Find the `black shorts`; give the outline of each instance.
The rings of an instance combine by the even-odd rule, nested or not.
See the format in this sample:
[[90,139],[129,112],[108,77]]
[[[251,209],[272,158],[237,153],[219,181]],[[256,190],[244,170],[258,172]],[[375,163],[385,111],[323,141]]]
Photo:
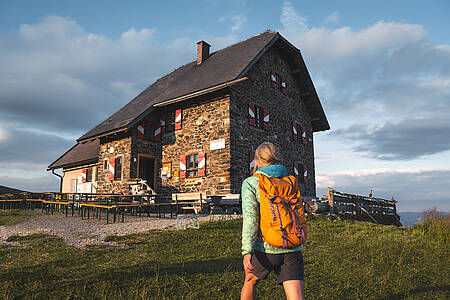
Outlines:
[[304,268],[303,257],[301,252],[295,252],[283,254],[268,254],[261,252],[255,252],[251,258],[251,263],[254,268],[251,272],[259,279],[265,279],[272,270],[274,271],[277,276],[277,283],[281,285],[284,281],[293,280],[304,280]]

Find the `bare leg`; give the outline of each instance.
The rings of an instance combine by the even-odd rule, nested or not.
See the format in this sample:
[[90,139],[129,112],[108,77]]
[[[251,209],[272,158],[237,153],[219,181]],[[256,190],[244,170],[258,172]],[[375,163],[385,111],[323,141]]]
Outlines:
[[304,281],[300,280],[289,280],[283,282],[283,287],[285,291],[287,299],[288,300],[304,300]]
[[241,291],[241,299],[244,300],[255,300],[256,298],[256,284],[257,284],[259,280],[254,274],[245,272],[245,279],[244,284]]

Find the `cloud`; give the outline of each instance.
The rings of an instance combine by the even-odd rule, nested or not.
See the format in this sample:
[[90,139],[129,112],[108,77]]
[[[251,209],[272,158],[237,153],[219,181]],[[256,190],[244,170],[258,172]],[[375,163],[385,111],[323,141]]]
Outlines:
[[246,16],[241,14],[242,15],[239,15],[232,17],[232,21],[236,22],[235,23],[231,29],[233,30],[231,31],[239,31],[244,23],[246,22]]
[[295,34],[302,33],[306,32],[308,28],[307,23],[307,19],[296,12],[295,8],[293,6],[290,1],[284,1],[282,8],[282,13],[280,17],[281,24],[282,24],[285,30],[289,32],[289,35]]
[[[243,25],[246,23],[247,19],[246,15],[242,14],[238,15],[230,17],[221,17],[216,20],[220,23],[223,23],[228,20],[229,20],[233,23],[232,24],[231,30],[233,34],[236,32],[241,30]],[[229,44],[227,45],[223,45],[225,46],[229,46]]]
[[353,125],[345,129],[339,129],[334,131],[329,135],[335,138],[336,142],[344,140],[352,142],[354,150],[359,152],[366,153],[371,157],[384,160],[409,160],[418,158],[427,155],[434,154],[450,150],[450,121],[447,114],[439,115],[425,119],[412,118],[396,122],[391,121],[377,126],[372,127],[361,125]]
[[[364,151],[374,159],[411,159],[448,150],[448,135],[450,107],[450,45],[431,45],[427,32],[422,25],[380,21],[359,31],[345,26],[333,30],[323,27],[310,27],[304,17],[297,13],[290,2],[284,2],[281,17],[283,27],[280,31],[291,42],[301,50],[318,92],[323,106],[336,137],[346,138],[356,151]],[[418,140],[425,141],[418,144]]]
[[112,39],[102,35],[87,32],[72,19],[58,16],[48,16],[34,24],[23,24],[16,33],[0,34],[0,66],[0,91],[0,119],[9,123],[18,123],[23,127],[32,127],[42,130],[56,130],[68,132],[77,137],[96,125],[128,102],[137,94],[169,70],[194,59],[195,42],[185,37],[162,46],[155,38],[157,32],[154,28],[132,29],[125,32],[117,39]]
[[[24,164],[32,163],[33,164],[41,164],[48,165],[55,160],[71,146],[75,143],[72,140],[64,138],[55,134],[47,133],[29,129],[1,125],[2,130],[6,132],[6,138],[0,141],[0,163],[2,166],[0,173],[3,173],[8,167],[10,165],[19,163]],[[14,165],[16,169],[18,165]]]
[[327,16],[324,20],[325,23],[336,23],[340,21],[340,14],[337,12],[333,12],[333,13]]
[[318,190],[318,195],[323,196],[329,186],[338,191],[364,195],[368,195],[371,189],[373,189],[374,196],[379,198],[390,199],[393,197],[398,201],[397,209],[400,211],[421,211],[436,206],[439,210],[450,211],[450,196],[448,192],[448,182],[450,182],[450,169],[402,169],[398,170],[386,169],[379,169],[375,170],[355,171],[338,172],[325,174],[318,174],[316,179]]

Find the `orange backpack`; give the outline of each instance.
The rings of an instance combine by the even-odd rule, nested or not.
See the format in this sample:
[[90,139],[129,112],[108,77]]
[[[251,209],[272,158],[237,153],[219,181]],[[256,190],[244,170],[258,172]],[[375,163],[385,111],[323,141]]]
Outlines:
[[300,192],[298,189],[297,179],[293,176],[288,176],[280,178],[270,177],[260,173],[253,174],[259,178],[260,212],[260,229],[264,240],[271,245],[280,248],[294,248],[303,244],[306,239],[306,220],[303,209]]

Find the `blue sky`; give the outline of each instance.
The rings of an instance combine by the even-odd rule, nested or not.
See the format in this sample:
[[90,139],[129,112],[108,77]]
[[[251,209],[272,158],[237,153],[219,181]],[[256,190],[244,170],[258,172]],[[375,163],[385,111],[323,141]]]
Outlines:
[[441,210],[450,210],[450,78],[449,1],[241,1],[237,0],[167,1],[154,4],[148,1],[0,1],[0,141],[0,184],[28,190],[58,190],[58,179],[44,171],[48,165],[73,145],[75,139],[113,113],[158,78],[180,65],[193,60],[195,55],[195,42],[204,39],[216,50],[269,29],[278,31],[302,52],[333,130],[315,134],[316,176],[319,197],[330,186],[342,191],[366,194],[373,188],[375,196],[398,199],[400,211],[419,211],[435,206]]

